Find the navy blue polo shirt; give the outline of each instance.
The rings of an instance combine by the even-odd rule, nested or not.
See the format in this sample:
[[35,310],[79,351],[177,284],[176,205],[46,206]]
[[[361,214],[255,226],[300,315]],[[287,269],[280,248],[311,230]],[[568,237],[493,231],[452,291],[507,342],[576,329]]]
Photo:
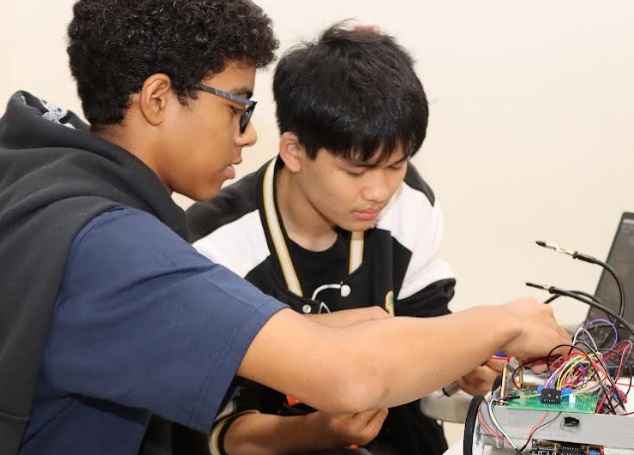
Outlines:
[[70,250],[48,337],[29,423],[20,454],[137,454],[151,416],[157,416],[208,433],[248,347],[266,321],[284,305],[264,294],[222,266],[212,263],[150,214],[137,210],[125,208],[103,213],[85,226],[76,238]]

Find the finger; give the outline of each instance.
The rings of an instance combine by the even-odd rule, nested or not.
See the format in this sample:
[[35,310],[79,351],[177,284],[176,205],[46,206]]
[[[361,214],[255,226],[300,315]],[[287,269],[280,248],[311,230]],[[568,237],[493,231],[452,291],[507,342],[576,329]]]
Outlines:
[[536,374],[540,374],[546,372],[547,368],[547,365],[545,360],[541,360],[534,362],[531,366],[531,372]]
[[456,383],[462,390],[466,391],[476,389],[486,382],[479,377],[472,375],[468,375],[456,381]]
[[381,428],[388,414],[389,410],[384,408],[376,411],[367,423],[369,427],[370,426],[376,428]]
[[352,421],[356,419],[358,414],[346,413],[323,413],[327,418],[332,425],[339,425],[339,426],[348,424],[346,422]]
[[359,413],[358,412],[355,416],[355,421],[359,422],[362,425],[368,425],[376,415],[376,414],[381,412],[383,410],[381,409],[374,409],[372,410],[366,411]]
[[482,395],[488,393],[491,389],[496,378],[500,373],[496,370],[485,366],[476,368],[475,370],[462,378],[457,382],[460,388],[466,392],[473,395],[479,394]]
[[487,367],[492,370],[497,374],[501,373],[503,371],[507,361],[503,360],[495,359],[489,359],[483,366]]
[[461,390],[466,391],[470,388],[470,386],[469,381],[465,378],[467,377],[463,377],[456,380],[455,383]]
[[569,354],[573,346],[572,346],[571,342],[563,342],[557,346],[553,346],[550,352],[546,353],[547,354],[539,358],[544,358],[548,357],[552,361],[556,359],[561,356],[565,356]]
[[562,336],[566,343],[570,343],[572,342],[572,338],[571,336],[563,327],[559,326],[558,329],[560,330],[558,330],[561,336]]
[[529,366],[533,372],[538,373],[543,372],[558,359],[566,356],[570,353],[572,346],[570,345],[563,345],[553,350],[545,356],[535,357],[535,356],[518,359],[522,365]]
[[491,387],[486,385],[485,382],[473,383],[464,379],[460,379],[456,382],[460,389],[467,393],[471,395],[484,395],[489,392]]
[[498,370],[491,368],[485,365],[478,367],[471,372],[464,376],[463,379],[470,384],[474,385],[485,382],[485,383],[492,382],[495,377],[500,373]]

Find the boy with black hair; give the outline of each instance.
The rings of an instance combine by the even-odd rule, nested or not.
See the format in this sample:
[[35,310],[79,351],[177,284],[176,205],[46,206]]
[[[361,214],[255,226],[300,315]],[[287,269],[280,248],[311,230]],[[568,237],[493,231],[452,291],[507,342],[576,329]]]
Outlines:
[[[252,338],[281,305],[251,290],[231,274],[190,251],[185,216],[169,195],[173,190],[199,200],[214,196],[240,159],[241,148],[252,144],[257,136],[247,120],[255,104],[250,98],[256,70],[272,62],[277,45],[268,16],[249,0],[81,0],[75,3],[67,37],[70,65],[90,128],[74,114],[23,91],[12,96],[0,126],[0,256],[3,266],[0,294],[2,298],[0,376],[0,453],[11,453],[20,445],[20,454],[104,453],[133,454],[168,442],[144,438],[151,416],[158,416],[207,432]],[[228,289],[224,301],[232,301],[232,309],[210,303],[209,290]],[[219,320],[226,321],[215,331],[207,329]]]
[[[317,41],[293,48],[281,59],[275,71],[273,88],[280,134],[279,155],[257,171],[220,192],[214,200],[193,205],[187,212],[196,248],[212,260],[230,268],[267,293],[290,305],[295,311],[345,325],[368,313],[342,310],[381,308],[396,316],[434,317],[449,314],[448,304],[454,293],[455,278],[450,268],[438,255],[443,232],[442,214],[432,192],[410,162],[425,139],[428,116],[427,98],[409,55],[392,37],[368,28],[347,29],[342,23],[325,30]],[[363,415],[341,416],[289,407],[284,395],[255,384],[247,384],[213,429],[217,453],[296,453],[368,443],[372,453],[441,454],[447,447],[441,426],[421,413],[418,401],[389,410],[379,410]],[[478,368],[458,383],[470,393],[486,394],[501,366],[492,363]]]
[[[268,17],[249,0],[78,0],[69,29],[68,54],[89,127],[72,113],[23,91],[12,96],[0,123],[0,378],[0,454],[124,454],[171,453],[169,425],[161,426],[161,418],[208,434],[236,375],[273,387],[327,412],[358,412],[407,402],[458,377],[501,348],[517,356],[542,354],[565,339],[547,307],[529,299],[448,316],[429,322],[406,317],[370,321],[345,330],[326,327],[307,320],[229,271],[198,254],[189,243],[184,212],[169,197],[175,191],[200,201],[213,197],[226,179],[234,178],[234,165],[240,162],[241,149],[255,143],[255,132],[249,120],[256,102],[250,100],[256,69],[271,62],[276,44]],[[448,329],[470,337],[470,343],[459,350],[426,346],[431,339],[446,344]],[[486,338],[477,334],[489,327]]]

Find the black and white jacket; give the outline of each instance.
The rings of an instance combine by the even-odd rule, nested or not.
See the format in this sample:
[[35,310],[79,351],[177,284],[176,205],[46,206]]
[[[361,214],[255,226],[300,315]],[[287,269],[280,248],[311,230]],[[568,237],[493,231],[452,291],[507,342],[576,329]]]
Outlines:
[[[443,221],[442,214],[429,187],[410,163],[403,183],[381,215],[376,227],[365,232],[340,232],[341,237],[345,238],[348,258],[348,273],[339,284],[343,286],[343,291],[327,293],[329,309],[345,309],[379,305],[396,315],[419,316],[435,316],[447,313],[447,304],[453,295],[454,275],[447,263],[438,254],[443,234]],[[319,302],[306,297],[296,271],[296,258],[292,257],[289,241],[276,208],[274,174],[276,168],[283,165],[280,160],[272,160],[260,169],[222,190],[219,196],[208,202],[195,204],[187,212],[194,246],[213,261],[224,265],[262,290],[288,304],[297,311],[307,313],[318,313],[323,296],[319,293]]]
[[[394,315],[428,317],[443,315],[449,312],[447,305],[454,293],[455,279],[452,271],[446,262],[438,256],[443,233],[443,218],[432,191],[410,162],[404,181],[380,216],[375,227],[365,232],[339,232],[346,259],[341,277],[333,284],[331,270],[322,270],[327,282],[307,285],[302,281],[301,264],[308,264],[306,258],[296,257],[302,253],[287,236],[276,206],[275,172],[284,164],[278,159],[273,159],[257,171],[224,188],[217,197],[210,201],[193,205],[187,212],[192,239],[197,250],[215,262],[222,264],[249,281],[264,292],[277,298],[300,313],[315,313],[380,305]],[[241,413],[256,411],[281,414],[293,413],[282,395],[260,386],[251,385],[242,389],[236,398],[218,418],[212,436],[212,452],[223,454],[222,438],[231,421]],[[423,437],[420,443],[410,440],[422,437],[398,435],[403,429],[397,428],[395,438],[403,442],[401,452],[410,454],[435,452],[430,446],[445,443],[436,441],[443,436],[436,428],[430,429],[429,442]],[[392,410],[383,430],[390,432],[390,419],[398,419],[398,413]],[[408,412],[418,412],[416,404]],[[427,427],[436,423],[429,421]]]

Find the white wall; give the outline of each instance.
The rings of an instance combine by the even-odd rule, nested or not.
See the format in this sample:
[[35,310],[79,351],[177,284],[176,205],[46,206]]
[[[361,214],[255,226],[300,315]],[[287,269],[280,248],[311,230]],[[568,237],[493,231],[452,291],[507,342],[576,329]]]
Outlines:
[[[319,31],[336,20],[351,18],[378,25],[412,51],[432,106],[428,138],[415,161],[433,187],[446,212],[447,232],[444,253],[454,266],[460,280],[454,310],[481,303],[497,303],[518,295],[543,295],[525,288],[523,283],[528,280],[592,290],[600,272],[595,268],[537,248],[533,240],[545,239],[604,258],[608,250],[621,210],[634,210],[634,130],[629,124],[634,118],[634,33],[630,30],[634,17],[634,2],[627,0],[445,0],[345,0],[261,0],[257,1],[271,16],[284,50],[299,39],[312,39]],[[24,88],[57,103],[79,111],[80,105],[67,67],[64,36],[73,0],[3,0],[0,9],[0,99],[5,100],[15,89]],[[259,76],[255,97],[259,102],[254,120],[261,140],[252,150],[245,150],[241,176],[275,153],[277,133],[273,117],[270,71]],[[555,308],[562,323],[579,320],[583,305],[559,302]]]

